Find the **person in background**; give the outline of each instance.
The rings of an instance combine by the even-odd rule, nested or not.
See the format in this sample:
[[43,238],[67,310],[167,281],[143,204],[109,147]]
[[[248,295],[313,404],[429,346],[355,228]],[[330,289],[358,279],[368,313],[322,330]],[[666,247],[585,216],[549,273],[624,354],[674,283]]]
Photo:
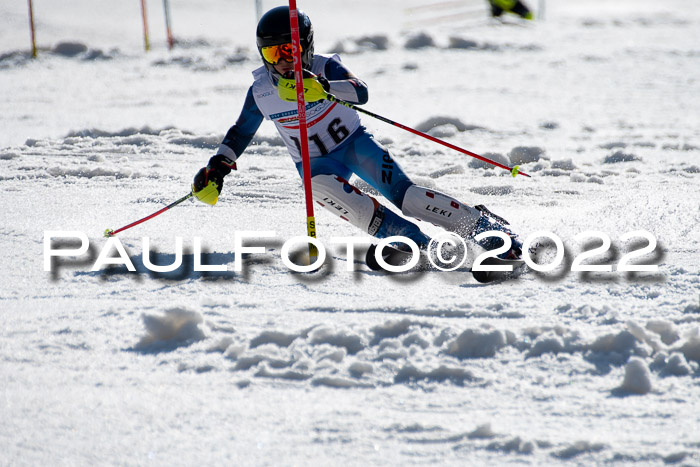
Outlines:
[[525,19],[530,20],[535,19],[530,9],[520,0],[487,0],[491,8],[491,15],[494,17],[500,17],[505,12],[515,14]]

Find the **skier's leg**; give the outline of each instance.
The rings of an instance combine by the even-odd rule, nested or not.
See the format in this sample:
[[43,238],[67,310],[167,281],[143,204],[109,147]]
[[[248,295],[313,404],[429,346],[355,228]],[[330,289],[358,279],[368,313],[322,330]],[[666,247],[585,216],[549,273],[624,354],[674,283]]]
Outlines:
[[[507,233],[512,239],[512,249],[500,256],[505,257],[520,257],[521,242],[513,232],[500,220],[440,192],[415,185],[386,149],[366,133],[357,139],[352,146],[347,148],[344,161],[349,168],[375,188],[400,209],[404,215],[431,223],[468,239],[486,231],[497,230]],[[479,242],[482,247],[491,250],[502,245],[502,240],[496,237],[490,237]]]
[[[494,215],[483,207],[474,207],[468,206],[449,196],[428,188],[413,185],[406,191],[401,208],[404,215],[417,218],[437,225],[464,238],[472,238],[483,232],[494,230],[506,233],[511,239],[511,250],[499,255],[503,259],[515,259],[521,257],[522,247],[522,242],[503,219]],[[497,237],[487,237],[477,243],[486,250],[492,250],[503,245],[503,240]]]
[[[350,176],[351,171],[341,163],[331,158],[324,157],[311,159],[312,185],[314,200],[331,212],[371,235],[381,239],[397,235],[410,238],[422,249],[426,248],[430,239],[422,233],[417,225],[397,215],[374,198],[362,192],[347,181]],[[301,164],[297,164],[297,168],[301,171]]]

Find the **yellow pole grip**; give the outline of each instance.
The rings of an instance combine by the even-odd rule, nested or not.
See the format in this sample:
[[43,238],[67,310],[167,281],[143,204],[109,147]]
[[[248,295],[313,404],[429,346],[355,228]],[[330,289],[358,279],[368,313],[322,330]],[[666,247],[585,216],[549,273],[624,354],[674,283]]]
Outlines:
[[[311,216],[307,218],[307,235],[312,238],[317,238],[316,234],[316,230],[315,217]],[[318,251],[315,245],[309,242],[309,255],[310,259],[309,264],[313,263],[318,256]]]

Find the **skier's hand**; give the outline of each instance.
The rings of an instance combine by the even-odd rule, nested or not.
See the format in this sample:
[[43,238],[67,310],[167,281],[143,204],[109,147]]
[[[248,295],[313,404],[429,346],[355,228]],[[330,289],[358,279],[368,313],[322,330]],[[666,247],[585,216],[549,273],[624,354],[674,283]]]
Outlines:
[[197,199],[207,204],[215,205],[222,190],[224,177],[229,174],[232,170],[237,170],[235,161],[224,155],[218,154],[209,159],[208,166],[200,169],[194,178],[192,186],[192,192]]
[[[328,80],[323,77],[317,76],[304,69],[304,77],[303,81],[304,91],[304,97],[306,102],[315,102],[327,98],[330,87]],[[278,95],[282,100],[290,102],[296,102],[296,82],[292,71],[278,80]]]
[[215,205],[221,192],[223,185],[223,175],[215,169],[207,167],[202,167],[197,173],[194,178],[192,185],[192,192],[197,199],[209,205]]

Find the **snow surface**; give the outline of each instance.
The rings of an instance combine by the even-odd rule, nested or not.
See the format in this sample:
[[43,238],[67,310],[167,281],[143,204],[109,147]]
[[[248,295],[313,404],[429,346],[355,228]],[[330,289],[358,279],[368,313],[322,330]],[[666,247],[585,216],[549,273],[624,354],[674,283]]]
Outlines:
[[[700,464],[700,267],[700,81],[700,10],[682,0],[547,1],[544,22],[490,21],[483,2],[456,4],[410,1],[298,1],[314,21],[318,51],[343,51],[344,62],[370,85],[368,109],[502,161],[518,161],[533,178],[514,178],[381,122],[362,119],[416,180],[504,216],[524,235],[543,229],[563,238],[568,252],[564,266],[547,274],[527,274],[512,282],[481,286],[463,269],[447,274],[430,268],[392,276],[369,271],[359,261],[349,273],[343,249],[328,245],[333,260],[315,275],[292,274],[278,258],[282,240],[305,233],[302,185],[272,125],[264,124],[214,208],[189,202],[119,235],[139,272],[90,270],[105,241],[101,233],[144,217],[186,194],[194,172],[206,162],[237,115],[256,66],[254,2],[171,0],[176,49],[168,52],[159,1],[149,4],[152,52],[143,53],[139,2],[34,1],[40,58],[29,58],[26,2],[0,3],[0,165],[2,266],[0,273],[0,465],[104,464],[351,465],[384,464],[492,465],[497,464]],[[659,248],[644,260],[660,265],[657,273],[574,273],[569,270],[576,252],[600,244],[573,240],[578,233],[596,229],[610,236],[615,247],[597,263],[615,263],[630,246],[619,238],[640,228],[653,233]],[[91,250],[84,257],[44,273],[43,238],[46,230],[80,230],[90,235]],[[263,242],[269,253],[249,256],[245,273],[234,273],[233,231],[276,230],[279,241]],[[176,236],[184,237],[185,264],[172,273],[148,273],[141,257],[143,236],[151,238],[151,261],[165,265],[174,261]],[[358,234],[348,224],[317,210],[319,239]],[[193,272],[193,238],[203,238],[206,264],[228,265],[228,272]]]

